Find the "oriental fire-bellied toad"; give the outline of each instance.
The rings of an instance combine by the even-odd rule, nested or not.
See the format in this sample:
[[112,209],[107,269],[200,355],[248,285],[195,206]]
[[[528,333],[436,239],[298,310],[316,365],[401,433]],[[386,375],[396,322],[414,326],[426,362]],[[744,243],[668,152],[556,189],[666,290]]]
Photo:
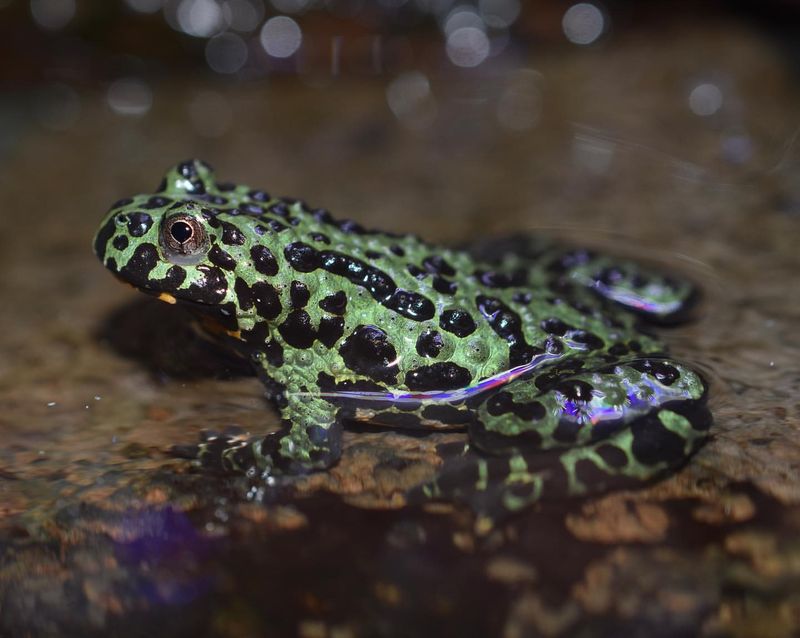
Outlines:
[[446,460],[437,479],[417,489],[416,496],[464,500],[481,512],[515,511],[547,494],[584,494],[622,482],[647,480],[681,465],[705,438],[712,419],[705,405],[706,383],[696,371],[666,356],[664,343],[641,329],[643,322],[670,323],[681,319],[696,295],[693,286],[626,261],[528,236],[492,241],[470,249],[441,248],[413,236],[373,231],[295,199],[277,197],[245,185],[218,182],[211,168],[203,161],[187,161],[172,168],[155,192],[120,200],[111,207],[94,240],[95,251],[106,267],[125,282],[169,302],[187,302],[229,345],[250,358],[282,418],[283,430],[259,437],[216,436],[197,447],[198,458],[205,464],[267,477],[327,469],[340,458],[342,425],[354,419],[399,428],[462,428],[469,432],[468,448]]

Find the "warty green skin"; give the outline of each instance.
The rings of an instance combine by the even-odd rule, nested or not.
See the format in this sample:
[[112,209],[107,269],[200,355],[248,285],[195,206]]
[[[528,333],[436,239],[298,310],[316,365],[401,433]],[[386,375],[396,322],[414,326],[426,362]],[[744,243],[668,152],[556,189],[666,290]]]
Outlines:
[[[506,239],[467,249],[437,247],[412,236],[368,231],[295,200],[280,199],[242,185],[219,184],[209,165],[194,159],[171,168],[156,193],[137,195],[114,204],[95,237],[95,253],[117,277],[169,302],[188,302],[212,333],[252,360],[282,418],[284,429],[259,438],[216,436],[202,443],[196,452],[204,464],[268,477],[330,468],[341,455],[341,427],[347,421],[360,420],[393,427],[467,428],[471,444],[447,458],[437,479],[415,491],[412,497],[461,499],[487,515],[517,510],[545,496],[584,494],[622,483],[648,480],[682,464],[705,438],[712,419],[705,406],[706,384],[694,370],[666,357],[664,344],[639,329],[642,319],[665,323],[679,320],[693,300],[694,287],[627,262],[529,237]],[[393,402],[376,398],[374,393],[456,392],[533,360],[539,363],[511,382],[457,401]]]

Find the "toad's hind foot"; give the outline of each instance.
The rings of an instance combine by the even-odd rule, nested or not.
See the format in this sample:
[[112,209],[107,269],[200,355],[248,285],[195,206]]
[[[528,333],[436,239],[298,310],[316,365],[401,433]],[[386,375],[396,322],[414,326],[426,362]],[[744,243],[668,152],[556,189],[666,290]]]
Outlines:
[[470,447],[461,453],[443,449],[444,463],[435,480],[415,488],[408,496],[410,504],[435,500],[457,501],[469,505],[478,515],[491,520],[500,520],[540,500],[597,494],[607,490],[629,487],[658,478],[684,464],[700,446],[706,437],[712,418],[703,400],[679,402],[651,411],[611,437],[588,445],[561,450],[515,453],[509,456],[491,456]]

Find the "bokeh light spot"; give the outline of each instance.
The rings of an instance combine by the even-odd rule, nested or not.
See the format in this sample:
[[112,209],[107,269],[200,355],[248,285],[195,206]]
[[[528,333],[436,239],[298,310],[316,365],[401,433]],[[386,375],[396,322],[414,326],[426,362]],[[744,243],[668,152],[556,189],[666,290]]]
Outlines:
[[302,42],[302,33],[296,21],[286,16],[276,16],[268,20],[263,26],[260,35],[261,44],[268,55],[278,58],[287,58],[297,52]]
[[694,87],[691,91],[688,98],[690,110],[697,115],[706,117],[713,115],[722,107],[723,101],[723,95],[719,87],[711,83],[701,83]]
[[265,8],[262,0],[227,0],[223,6],[223,11],[225,19],[230,28],[237,31],[246,32],[254,31],[258,26],[263,18],[265,13]]
[[468,27],[473,27],[481,30],[485,30],[485,24],[483,20],[473,8],[468,6],[460,5],[453,9],[446,17],[442,28],[443,32],[448,36],[458,29]]
[[594,176],[600,176],[607,173],[610,169],[616,152],[616,143],[596,137],[578,134],[574,137],[572,147],[572,155],[574,164],[580,169]]
[[425,75],[418,71],[409,71],[400,75],[389,84],[386,90],[387,102],[391,111],[400,122],[412,129],[419,130],[426,128],[432,124],[436,115],[436,104],[431,93],[429,81]]
[[147,84],[138,78],[121,78],[111,84],[107,92],[107,102],[112,111],[120,115],[138,117],[145,115],[151,108],[153,99],[152,92]]
[[310,0],[272,0],[271,5],[278,11],[285,13],[298,13],[304,11],[310,5]]
[[448,35],[446,46],[448,56],[452,63],[461,67],[475,67],[481,64],[487,57],[490,51],[490,42],[483,30],[475,27],[460,27]]
[[209,37],[218,33],[224,28],[224,15],[221,5],[214,0],[182,0],[177,8],[176,17],[179,29],[185,33],[197,37]]
[[521,8],[519,0],[480,0],[479,5],[480,13],[485,23],[490,27],[497,29],[502,29],[507,28],[516,21],[519,15]]
[[212,37],[206,44],[205,53],[207,62],[210,68],[218,73],[231,74],[238,72],[246,63],[248,56],[248,47],[241,37],[231,32]]
[[606,28],[604,15],[598,7],[590,3],[579,3],[569,7],[562,18],[562,28],[567,39],[574,44],[583,45],[588,45],[597,40]]
[[63,28],[71,21],[75,14],[76,8],[75,0],[31,0],[30,5],[31,14],[37,25],[46,30],[58,30]]
[[148,14],[157,12],[163,7],[163,0],[125,0],[126,5],[135,12]]

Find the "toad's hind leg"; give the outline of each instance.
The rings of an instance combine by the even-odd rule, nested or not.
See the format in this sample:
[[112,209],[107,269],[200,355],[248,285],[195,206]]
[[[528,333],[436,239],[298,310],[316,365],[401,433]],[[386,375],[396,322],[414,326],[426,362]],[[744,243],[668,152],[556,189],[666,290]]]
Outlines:
[[[466,502],[478,513],[496,519],[541,499],[586,495],[651,480],[682,465],[706,438],[712,417],[705,405],[705,385],[697,374],[677,363],[648,359],[643,362],[628,362],[600,372],[576,374],[558,381],[543,391],[538,391],[533,383],[515,385],[486,401],[470,431],[472,444],[461,454],[445,453],[441,471],[434,481],[419,488],[410,496],[412,500],[439,499]],[[679,377],[662,378],[669,386],[657,380],[668,368],[674,368]],[[583,397],[567,396],[575,386],[583,388]]]
[[592,250],[567,248],[557,242],[539,237],[525,235],[488,240],[468,247],[469,252],[478,259],[484,260],[501,270],[524,274],[528,287],[547,287],[562,291],[567,286],[574,285],[588,289],[597,295],[635,312],[646,319],[659,323],[676,323],[686,319],[699,295],[696,286],[687,280],[666,275],[654,268]]

